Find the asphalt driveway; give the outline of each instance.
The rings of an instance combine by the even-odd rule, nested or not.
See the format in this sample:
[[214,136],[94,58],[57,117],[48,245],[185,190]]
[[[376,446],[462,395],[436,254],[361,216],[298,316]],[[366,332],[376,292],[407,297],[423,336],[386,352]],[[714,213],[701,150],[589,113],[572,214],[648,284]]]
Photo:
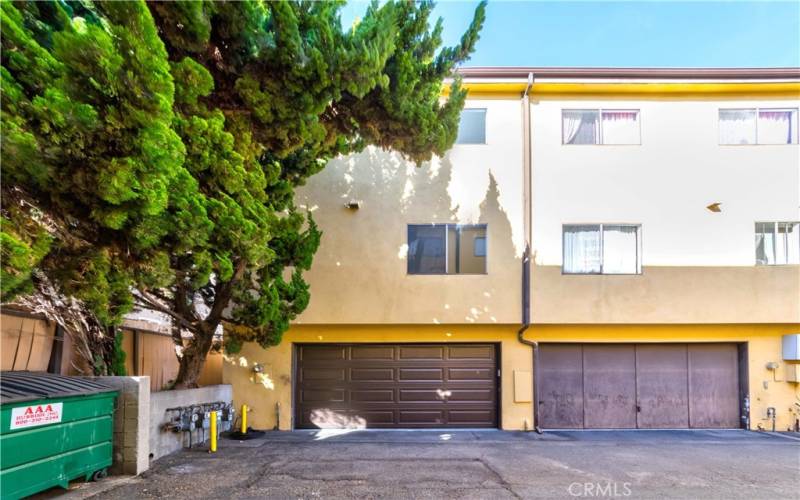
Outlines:
[[639,498],[800,499],[800,439],[745,431],[647,431],[549,432],[544,434],[492,431],[299,431],[269,433],[262,439],[241,442],[222,439],[219,452],[213,455],[201,450],[183,451],[157,461],[143,477],[73,491],[72,496],[106,499],[153,498],[481,498]]

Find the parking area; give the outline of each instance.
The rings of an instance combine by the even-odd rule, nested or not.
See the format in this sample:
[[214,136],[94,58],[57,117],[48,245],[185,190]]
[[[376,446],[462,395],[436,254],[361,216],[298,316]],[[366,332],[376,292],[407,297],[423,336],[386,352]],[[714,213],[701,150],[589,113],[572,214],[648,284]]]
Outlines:
[[322,431],[270,432],[261,438],[247,441],[220,440],[220,449],[215,455],[199,449],[183,451],[155,461],[151,469],[141,477],[87,485],[71,491],[68,496],[78,498],[117,499],[142,498],[590,498],[743,498],[800,499],[800,437],[741,431],[600,431],[528,433],[495,431]]

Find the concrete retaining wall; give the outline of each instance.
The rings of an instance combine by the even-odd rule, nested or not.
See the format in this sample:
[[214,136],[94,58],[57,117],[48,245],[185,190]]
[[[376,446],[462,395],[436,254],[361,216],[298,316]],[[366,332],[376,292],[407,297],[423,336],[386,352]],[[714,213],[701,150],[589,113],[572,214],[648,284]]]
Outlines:
[[[228,403],[232,402],[232,385],[214,385],[196,389],[174,390],[157,392],[150,394],[149,435],[149,451],[151,459],[156,459],[160,457],[179,450],[189,445],[189,433],[175,433],[164,428],[170,421],[175,413],[166,410],[170,408],[189,406],[222,401]],[[203,440],[203,434],[200,430],[192,432],[192,445],[199,443]],[[207,431],[204,439],[208,438]]]

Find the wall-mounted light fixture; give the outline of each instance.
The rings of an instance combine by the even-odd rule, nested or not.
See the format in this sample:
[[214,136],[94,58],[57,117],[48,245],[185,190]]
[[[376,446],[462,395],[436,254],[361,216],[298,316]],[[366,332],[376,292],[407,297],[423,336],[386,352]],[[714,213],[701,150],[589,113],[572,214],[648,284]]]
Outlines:
[[721,211],[721,202],[715,202],[705,207],[710,211],[716,213],[722,212]]
[[352,210],[357,210],[361,208],[361,206],[362,202],[358,200],[350,200],[344,204],[345,208]]

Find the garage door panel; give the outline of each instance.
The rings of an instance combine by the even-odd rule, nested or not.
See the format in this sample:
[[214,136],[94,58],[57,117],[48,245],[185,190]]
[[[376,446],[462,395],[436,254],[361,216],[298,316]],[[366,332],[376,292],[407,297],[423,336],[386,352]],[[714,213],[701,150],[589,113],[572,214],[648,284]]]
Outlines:
[[690,426],[694,428],[726,428],[739,426],[738,350],[736,345],[689,344],[688,350],[689,366],[689,410]]
[[351,391],[350,401],[354,403],[365,402],[382,402],[393,403],[395,399],[395,395],[393,389],[379,389],[377,390],[355,390]]
[[401,346],[399,349],[399,360],[440,360],[444,359],[444,346]]
[[382,361],[395,359],[395,348],[392,346],[351,346],[351,359],[356,360],[377,360]]
[[391,368],[351,368],[350,374],[351,380],[355,381],[368,382],[372,381],[379,382],[390,381],[394,379],[394,370]]
[[494,412],[491,410],[454,410],[452,409],[448,411],[448,420],[452,423],[456,423],[464,425],[479,425],[485,423],[485,422],[494,420]]
[[481,381],[491,380],[494,376],[494,368],[448,368],[447,372],[449,380],[468,381],[472,380]]
[[[497,427],[497,390],[495,346],[490,344],[424,345],[382,345],[367,344],[346,346],[298,346],[295,427],[322,427],[431,427],[464,426]],[[332,360],[332,352],[345,352],[345,360]],[[325,355],[315,356],[308,353],[319,348],[325,351]]]
[[493,390],[489,389],[449,389],[448,391],[449,395],[445,396],[448,403],[466,402],[488,402],[492,401],[494,397]]
[[300,357],[302,361],[343,361],[346,357],[346,347],[342,346],[327,346],[314,349],[305,349],[301,351]]
[[341,389],[337,390],[310,390],[306,389],[301,391],[302,403],[328,403],[345,402],[345,391]]
[[687,347],[684,343],[672,345],[637,345],[637,393],[640,410],[638,417],[638,428],[688,428],[688,392]]
[[317,428],[361,428],[368,417],[370,422],[383,423],[391,423],[393,420],[393,412],[384,410],[358,411],[352,411],[342,408],[326,408],[328,407],[302,411],[296,418],[295,423],[296,427]]
[[328,382],[335,381],[345,381],[345,369],[335,369],[327,368],[319,369],[307,368],[302,370],[302,381],[324,381]]
[[436,389],[401,389],[399,391],[399,401],[406,403],[421,402],[442,402],[442,397],[438,394]]
[[399,371],[399,380],[404,381],[443,381],[443,369],[439,368],[401,368]]
[[539,351],[539,358],[537,363],[539,416],[544,428],[583,428],[583,399],[582,346],[578,344],[541,344]]
[[399,410],[399,424],[418,424],[439,425],[444,423],[444,410],[437,411],[431,410]]
[[448,359],[468,359],[483,360],[491,362],[494,360],[494,346],[464,346],[452,346],[448,348]]
[[635,348],[631,345],[586,345],[583,350],[584,376],[584,427],[589,428],[636,428]]

